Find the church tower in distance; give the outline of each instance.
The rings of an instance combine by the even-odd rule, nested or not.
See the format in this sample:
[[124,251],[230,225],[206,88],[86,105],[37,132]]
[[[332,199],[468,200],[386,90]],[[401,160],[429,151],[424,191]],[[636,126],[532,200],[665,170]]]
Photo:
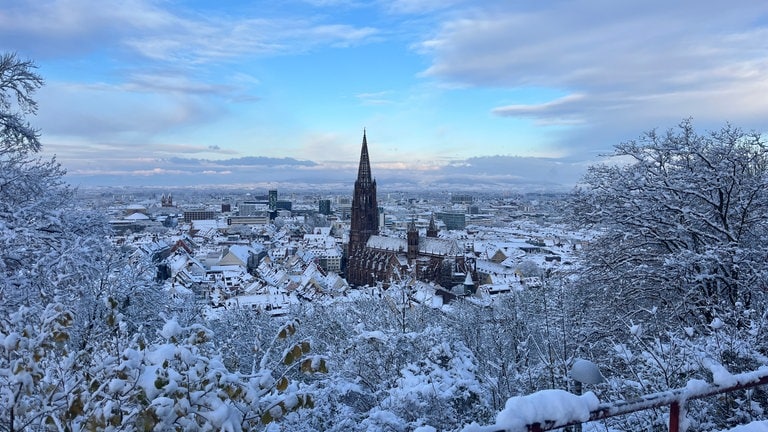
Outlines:
[[360,286],[373,283],[373,276],[366,273],[363,258],[367,241],[373,235],[378,235],[379,215],[376,194],[376,181],[372,178],[367,143],[366,132],[364,131],[358,174],[354,187],[354,192],[351,211],[351,223],[348,247],[347,281],[350,285]]

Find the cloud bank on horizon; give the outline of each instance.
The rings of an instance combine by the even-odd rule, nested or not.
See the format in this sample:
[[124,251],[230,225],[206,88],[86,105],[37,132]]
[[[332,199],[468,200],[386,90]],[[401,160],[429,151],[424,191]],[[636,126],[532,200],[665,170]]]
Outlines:
[[561,187],[574,184],[586,166],[617,144],[655,127],[666,129],[691,116],[699,129],[715,129],[728,122],[748,130],[766,131],[768,116],[768,4],[750,1],[610,2],[595,0],[525,2],[442,0],[338,0],[236,1],[215,5],[188,1],[132,0],[115,3],[86,0],[34,0],[4,5],[0,13],[0,51],[13,51],[36,62],[47,84],[38,94],[39,114],[32,122],[41,128],[46,152],[58,156],[75,185],[348,184],[354,177],[363,127],[367,127],[374,175],[396,187],[435,185],[465,189],[481,184],[487,187]]

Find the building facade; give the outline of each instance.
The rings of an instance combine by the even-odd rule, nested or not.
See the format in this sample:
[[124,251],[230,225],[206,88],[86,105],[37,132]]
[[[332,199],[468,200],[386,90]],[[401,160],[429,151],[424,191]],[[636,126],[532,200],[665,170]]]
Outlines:
[[325,215],[329,215],[332,213],[331,210],[331,200],[329,199],[322,199],[318,201],[318,212],[321,214]]
[[278,191],[276,190],[269,190],[268,193],[268,201],[269,209],[270,211],[274,211],[278,209]]
[[438,219],[442,221],[445,225],[447,230],[463,230],[466,226],[466,217],[465,213],[457,212],[438,212],[436,215]]
[[183,217],[185,222],[189,223],[195,220],[214,220],[216,217],[216,212],[211,210],[190,210],[183,212]]

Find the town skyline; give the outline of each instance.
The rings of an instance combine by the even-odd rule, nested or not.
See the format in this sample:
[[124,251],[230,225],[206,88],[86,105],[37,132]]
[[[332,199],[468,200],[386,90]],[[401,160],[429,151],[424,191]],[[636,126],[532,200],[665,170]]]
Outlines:
[[118,5],[80,0],[28,1],[5,6],[0,14],[0,48],[34,61],[47,84],[37,92],[38,115],[29,121],[42,132],[43,154],[56,157],[68,171],[67,180],[79,186],[309,185],[350,185],[354,177],[363,129],[368,130],[373,176],[392,188],[457,187],[541,189],[569,189],[586,169],[615,145],[656,127],[664,131],[690,116],[699,130],[715,130],[727,122],[762,133],[768,128],[768,102],[762,97],[768,89],[768,51],[763,41],[768,30],[768,6],[745,1],[723,5],[718,2],[615,4],[590,0],[523,5],[504,2],[401,0],[393,2],[342,0],[289,1],[276,5],[264,2],[234,2],[213,6],[197,2],[137,0]]

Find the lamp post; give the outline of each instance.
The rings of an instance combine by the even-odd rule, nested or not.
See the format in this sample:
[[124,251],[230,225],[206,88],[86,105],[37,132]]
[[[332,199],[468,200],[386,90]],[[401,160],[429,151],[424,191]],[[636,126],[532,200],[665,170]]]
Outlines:
[[[598,384],[604,382],[605,380],[596,364],[588,360],[582,359],[575,359],[569,374],[575,383],[574,390],[577,395],[581,395],[583,388],[582,389],[583,384]],[[580,423],[574,427],[575,432],[582,432],[582,424]]]

